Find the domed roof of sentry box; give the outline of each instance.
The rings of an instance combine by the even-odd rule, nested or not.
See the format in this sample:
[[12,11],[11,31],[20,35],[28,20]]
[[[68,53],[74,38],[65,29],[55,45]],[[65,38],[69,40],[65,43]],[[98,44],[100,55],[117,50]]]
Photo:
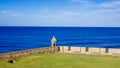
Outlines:
[[52,37],[51,42],[56,42],[57,41],[54,35],[53,38]]

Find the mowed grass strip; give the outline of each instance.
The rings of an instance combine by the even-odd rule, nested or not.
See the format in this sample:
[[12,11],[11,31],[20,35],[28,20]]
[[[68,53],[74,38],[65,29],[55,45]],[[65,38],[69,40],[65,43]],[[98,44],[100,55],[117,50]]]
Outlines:
[[116,58],[105,56],[107,57],[93,56],[85,55],[81,55],[65,54],[42,54],[44,55],[32,56],[22,58],[16,59],[16,62],[14,63],[9,63],[6,61],[2,62],[4,61],[0,61],[0,68],[120,68],[120,58]]

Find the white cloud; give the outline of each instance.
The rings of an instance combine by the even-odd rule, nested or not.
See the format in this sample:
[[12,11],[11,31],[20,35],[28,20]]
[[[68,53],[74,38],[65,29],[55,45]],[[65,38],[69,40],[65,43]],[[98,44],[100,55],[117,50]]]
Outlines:
[[115,12],[119,13],[120,11],[119,7],[118,9],[113,9],[115,10],[111,9],[102,9],[96,10],[93,12],[98,12],[111,13]]
[[0,14],[4,16],[12,16],[10,17],[22,16],[23,14],[22,13],[18,13],[10,10],[3,10],[5,11],[0,11]]
[[99,5],[99,7],[107,8],[111,8],[118,7],[120,6],[120,1],[118,0],[116,1],[106,2]]
[[89,8],[91,5],[92,8],[96,8],[94,7],[99,8],[120,8],[119,5],[120,7],[120,0],[110,0],[105,2],[104,0],[102,3],[96,3],[95,1],[89,0],[67,0],[70,2],[76,3],[80,3],[80,7],[82,3],[82,6],[85,6]]
[[117,18],[120,18],[120,15],[116,15]]
[[6,14],[7,13],[11,13],[13,11],[1,11],[1,13]]
[[70,2],[74,3],[78,3],[86,5],[93,5],[95,3],[93,1],[89,0],[67,0]]
[[60,11],[61,16],[62,15],[66,15],[70,16],[79,15],[79,13],[70,11],[67,11],[63,10],[65,11]]
[[48,12],[50,10],[46,9],[43,9],[43,12]]
[[91,1],[87,0],[70,0],[70,2],[76,2],[87,3]]

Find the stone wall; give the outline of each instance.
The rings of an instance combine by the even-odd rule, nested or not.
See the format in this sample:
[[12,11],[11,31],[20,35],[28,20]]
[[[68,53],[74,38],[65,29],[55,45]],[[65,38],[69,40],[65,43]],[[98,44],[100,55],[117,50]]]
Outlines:
[[120,56],[120,49],[108,48],[96,48],[88,47],[90,48],[86,47],[78,47],[64,46],[61,46],[57,47],[53,47],[41,48],[26,50],[21,51],[6,53],[4,54],[0,54],[0,59],[4,60],[5,59],[13,59],[21,57],[29,56],[34,55],[46,54],[51,53],[57,53],[55,52],[59,53],[57,52],[62,53],[74,53],[85,54],[98,55],[102,54],[100,55],[109,55],[116,56]]
[[120,56],[120,49],[112,48],[96,48],[88,47],[90,48],[86,47],[76,47],[64,46],[60,46],[60,52],[63,53],[63,52],[68,53],[78,53],[85,54],[98,55],[102,54],[105,55],[119,56]]
[[13,59],[17,58],[22,57],[33,55],[45,54],[49,53],[53,53],[58,52],[58,47],[49,47],[47,48],[40,48],[27,50],[20,51],[7,53],[3,54],[0,54],[0,58],[1,60],[8,59]]

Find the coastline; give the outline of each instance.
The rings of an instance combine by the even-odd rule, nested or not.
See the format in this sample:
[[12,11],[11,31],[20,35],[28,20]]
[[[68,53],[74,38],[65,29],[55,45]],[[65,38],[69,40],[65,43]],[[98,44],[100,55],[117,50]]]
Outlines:
[[14,51],[30,49],[43,47],[47,47],[50,46],[50,40],[53,35],[57,37],[59,42],[56,44],[61,45],[75,46],[92,47],[97,47],[114,48],[120,48],[120,42],[119,44],[120,38],[120,28],[102,27],[104,28],[100,27],[60,27],[62,28],[56,27],[47,27],[49,28],[45,27],[34,27],[33,25],[33,28],[29,27],[20,26],[20,28],[16,26],[13,27],[13,29],[11,25],[10,28],[4,27],[2,28],[1,26],[0,31],[1,31],[0,38],[0,51],[1,49],[0,53],[10,52]]

